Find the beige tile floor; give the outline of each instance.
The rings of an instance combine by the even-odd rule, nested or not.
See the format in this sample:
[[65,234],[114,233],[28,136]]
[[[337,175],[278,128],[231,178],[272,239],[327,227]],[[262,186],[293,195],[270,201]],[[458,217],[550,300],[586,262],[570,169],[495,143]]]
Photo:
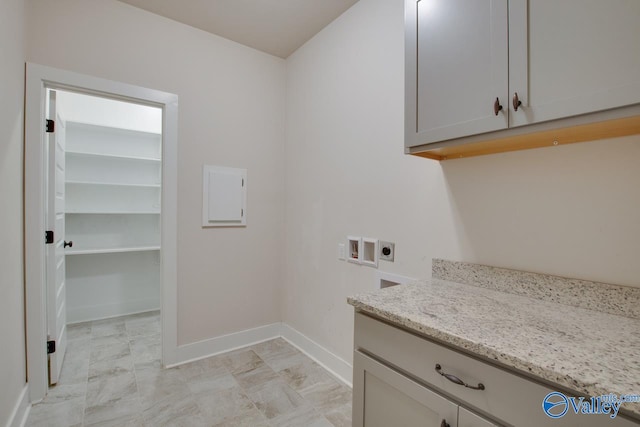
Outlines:
[[51,389],[43,402],[33,406],[26,426],[146,426],[243,426],[252,427],[273,426],[292,427],[351,426],[351,389],[336,380],[325,370],[284,340],[280,338],[170,369],[162,369],[160,365],[160,332],[159,313],[148,313],[74,325],[68,328],[69,344],[59,384]]

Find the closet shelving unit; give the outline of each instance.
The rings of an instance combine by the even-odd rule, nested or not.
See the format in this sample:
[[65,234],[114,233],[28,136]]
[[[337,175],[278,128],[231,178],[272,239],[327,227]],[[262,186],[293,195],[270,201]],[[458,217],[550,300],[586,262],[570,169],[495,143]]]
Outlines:
[[[162,139],[160,134],[69,121],[66,125],[65,185],[66,199],[66,241],[73,241],[73,247],[66,247],[68,284],[76,290],[69,298],[68,318],[72,322],[90,320],[141,311],[157,309],[159,304],[160,205],[161,197],[161,155]],[[89,295],[101,295],[98,301],[88,299]]]

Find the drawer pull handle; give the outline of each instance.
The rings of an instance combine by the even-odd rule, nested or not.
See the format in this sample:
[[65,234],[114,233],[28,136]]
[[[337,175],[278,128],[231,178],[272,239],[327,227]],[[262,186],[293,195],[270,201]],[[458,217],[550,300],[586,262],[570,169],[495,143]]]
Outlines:
[[450,381],[456,384],[461,385],[468,388],[476,390],[484,390],[485,386],[481,383],[480,384],[479,382],[477,386],[470,385],[466,383],[457,377],[451,374],[449,374],[442,372],[442,368],[440,364],[436,364],[435,369],[439,374],[443,376]]

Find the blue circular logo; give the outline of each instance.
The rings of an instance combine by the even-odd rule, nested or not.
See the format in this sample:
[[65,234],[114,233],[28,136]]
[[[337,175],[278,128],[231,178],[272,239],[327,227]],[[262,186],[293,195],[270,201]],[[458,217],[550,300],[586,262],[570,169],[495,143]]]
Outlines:
[[545,396],[542,403],[542,407],[547,416],[555,419],[563,417],[567,412],[569,408],[569,403],[567,397],[563,393],[557,392],[551,392]]

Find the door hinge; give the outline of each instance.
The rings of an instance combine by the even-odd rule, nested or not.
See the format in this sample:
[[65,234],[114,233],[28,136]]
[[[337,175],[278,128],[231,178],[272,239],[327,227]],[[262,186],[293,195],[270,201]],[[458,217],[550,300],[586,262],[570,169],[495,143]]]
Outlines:
[[55,121],[53,120],[47,119],[46,122],[46,133],[53,133],[55,130]]
[[51,340],[49,341],[47,341],[47,354],[51,354],[55,352],[56,350],[56,345],[55,341]]
[[54,243],[54,231],[49,230],[45,232],[45,242],[46,244],[50,244]]

